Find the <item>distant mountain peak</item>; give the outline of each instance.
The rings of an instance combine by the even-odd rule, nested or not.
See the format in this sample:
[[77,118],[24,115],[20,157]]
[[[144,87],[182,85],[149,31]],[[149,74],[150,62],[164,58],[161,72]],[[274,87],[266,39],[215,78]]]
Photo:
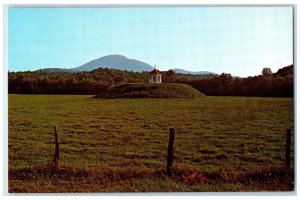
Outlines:
[[170,69],[176,72],[175,73],[187,74],[191,74],[196,75],[201,74],[205,75],[210,74],[217,75],[216,73],[208,71],[197,71],[197,72],[185,70],[184,69],[180,69],[176,68],[177,69]]
[[135,59],[130,59],[122,55],[116,54],[111,54],[113,55],[109,55],[98,58],[91,61],[76,68],[73,68],[73,70],[82,71],[90,71],[99,68],[110,68],[124,70],[132,71],[136,72],[149,71],[153,69],[153,67],[152,66],[148,64]]
[[[107,55],[100,58],[108,58],[113,57],[113,58],[117,57],[121,58],[128,59],[126,56],[118,54],[110,54],[112,55]],[[96,59],[95,58],[95,60],[96,60]]]
[[[127,58],[126,56],[118,54],[110,54],[112,55],[107,55],[90,61],[78,67],[73,68],[69,69],[42,69],[40,70],[49,71],[67,71],[72,72],[87,71],[91,71],[100,68],[107,68],[123,70],[131,71],[136,72],[141,72],[145,71],[148,72],[152,71],[155,67],[148,64],[144,62],[131,58]],[[180,69],[176,68],[178,69],[170,69],[176,72],[174,73],[189,74],[199,75],[198,74],[206,75],[210,74],[217,75],[217,74],[212,72],[206,71],[201,71],[195,72],[189,71],[182,69]]]

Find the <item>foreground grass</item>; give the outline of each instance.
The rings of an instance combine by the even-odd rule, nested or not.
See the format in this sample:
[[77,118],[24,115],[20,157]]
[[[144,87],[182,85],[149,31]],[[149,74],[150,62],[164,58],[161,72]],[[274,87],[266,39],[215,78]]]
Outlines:
[[294,178],[292,173],[283,170],[279,168],[266,169],[262,169],[258,171],[234,173],[227,173],[223,171],[216,173],[204,173],[199,171],[174,168],[174,177],[166,177],[164,170],[150,171],[139,171],[131,169],[106,169],[100,168],[85,170],[72,168],[64,166],[57,170],[52,169],[49,165],[45,167],[36,167],[32,169],[27,169],[12,171],[9,172],[12,187],[10,188],[11,192],[73,192],[175,192],[204,192],[233,191],[239,192],[250,191],[292,191],[294,183],[293,180]]
[[[210,97],[190,99],[94,99],[89,96],[21,95],[9,95],[9,192],[145,192],[153,191],[157,192],[166,191],[280,191],[293,190],[293,175],[284,173],[281,169],[284,163],[285,128],[293,128],[293,100],[281,98]],[[175,155],[174,166],[178,174],[173,178],[166,178],[163,171],[166,161],[166,152],[168,140],[168,132],[170,127],[174,127],[176,132],[175,141]],[[51,160],[54,153],[53,136],[53,124],[57,124],[61,147],[62,170],[52,173],[47,166]],[[251,179],[251,175],[264,178]],[[212,174],[220,178],[210,178]],[[294,154],[292,144],[292,160]]]

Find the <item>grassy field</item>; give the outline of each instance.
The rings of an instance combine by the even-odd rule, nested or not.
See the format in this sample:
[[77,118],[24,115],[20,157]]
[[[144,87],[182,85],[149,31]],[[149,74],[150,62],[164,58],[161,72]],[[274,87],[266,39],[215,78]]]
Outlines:
[[[95,99],[90,96],[60,95],[9,95],[9,192],[163,192],[178,191],[182,192],[221,191],[289,191],[294,189],[293,173],[289,174],[283,171],[285,151],[285,133],[287,128],[294,130],[294,122],[293,99],[283,98],[221,97],[204,97],[192,99]],[[166,158],[170,127],[175,128],[174,159],[174,177],[165,177]],[[53,125],[57,125],[60,142],[61,154],[61,170],[53,171],[49,165],[54,153],[54,134]],[[293,158],[293,136],[291,159]]]

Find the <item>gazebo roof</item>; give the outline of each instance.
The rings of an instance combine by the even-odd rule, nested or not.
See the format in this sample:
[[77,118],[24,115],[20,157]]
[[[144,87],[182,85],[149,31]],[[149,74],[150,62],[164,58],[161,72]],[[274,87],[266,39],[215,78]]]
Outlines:
[[149,74],[156,75],[161,75],[161,72],[159,70],[155,69],[150,72],[149,73]]

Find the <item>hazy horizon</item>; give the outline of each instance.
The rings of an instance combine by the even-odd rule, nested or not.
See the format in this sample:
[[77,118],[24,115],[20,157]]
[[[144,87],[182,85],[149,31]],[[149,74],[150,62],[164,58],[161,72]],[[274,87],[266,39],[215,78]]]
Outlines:
[[72,68],[80,66],[92,60],[108,55],[117,54],[144,62],[163,70],[174,69],[178,68],[190,71],[207,71],[214,72],[219,74],[223,72],[230,73],[235,76],[250,76],[260,74],[263,67],[270,67],[274,73],[281,67],[293,64],[293,7],[167,7],[105,8],[8,8],[8,70],[17,71],[36,70],[42,68]]

